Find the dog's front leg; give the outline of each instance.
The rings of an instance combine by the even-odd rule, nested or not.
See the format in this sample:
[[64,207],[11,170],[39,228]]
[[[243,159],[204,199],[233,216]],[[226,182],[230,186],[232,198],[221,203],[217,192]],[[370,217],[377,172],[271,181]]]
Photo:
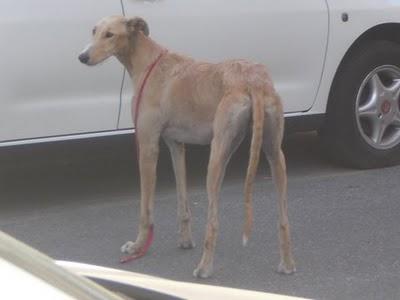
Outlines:
[[184,249],[189,249],[195,246],[192,236],[191,223],[191,215],[190,206],[188,201],[187,190],[186,174],[185,151],[185,144],[177,142],[169,139],[165,138],[164,139],[170,151],[175,175],[176,181],[177,194],[178,202],[178,212],[179,232],[180,236],[178,246]]
[[140,220],[138,236],[135,242],[130,241],[126,243],[120,248],[123,253],[133,254],[140,253],[151,235],[151,231],[153,227],[153,219],[154,197],[156,181],[156,170],[159,151],[159,136],[154,133],[145,134],[144,132],[138,136],[139,165],[140,175],[141,198],[140,205]]

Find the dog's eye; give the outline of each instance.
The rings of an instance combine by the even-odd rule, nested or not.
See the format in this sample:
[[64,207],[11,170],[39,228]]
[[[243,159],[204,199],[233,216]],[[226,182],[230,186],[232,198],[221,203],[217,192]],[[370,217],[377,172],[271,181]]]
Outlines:
[[106,32],[105,37],[107,38],[111,38],[114,34],[110,32]]
[[96,28],[93,28],[92,33],[92,35],[95,35],[96,31]]

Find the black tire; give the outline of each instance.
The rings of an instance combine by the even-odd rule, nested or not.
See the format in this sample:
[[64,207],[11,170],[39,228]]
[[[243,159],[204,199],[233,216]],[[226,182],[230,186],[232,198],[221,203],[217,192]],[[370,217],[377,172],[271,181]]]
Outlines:
[[378,67],[388,65],[396,66],[400,68],[400,45],[396,43],[388,41],[370,41],[360,46],[346,57],[342,63],[335,77],[329,97],[326,119],[320,133],[324,150],[329,156],[333,160],[347,166],[365,169],[389,166],[400,163],[400,143],[388,149],[378,149],[372,146],[364,139],[357,123],[356,108],[356,101],[359,90],[365,78],[374,70]]

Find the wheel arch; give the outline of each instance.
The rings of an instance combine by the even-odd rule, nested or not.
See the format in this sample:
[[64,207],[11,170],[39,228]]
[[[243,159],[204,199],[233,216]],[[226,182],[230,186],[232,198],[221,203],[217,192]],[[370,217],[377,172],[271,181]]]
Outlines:
[[392,42],[400,44],[400,23],[383,23],[370,28],[361,34],[351,45],[348,49],[340,62],[338,67],[336,71],[330,88],[329,93],[326,111],[327,115],[329,115],[329,111],[333,101],[331,95],[333,90],[334,90],[338,75],[340,75],[343,66],[351,57],[357,50],[365,46],[372,41],[383,40]]

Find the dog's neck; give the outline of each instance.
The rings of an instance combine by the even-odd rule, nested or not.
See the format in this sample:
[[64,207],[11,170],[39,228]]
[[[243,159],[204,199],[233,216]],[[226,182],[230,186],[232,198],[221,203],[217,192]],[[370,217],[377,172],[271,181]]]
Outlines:
[[139,80],[150,64],[154,62],[157,57],[163,50],[163,48],[150,38],[141,33],[139,33],[135,40],[134,44],[127,52],[122,55],[117,56],[120,62],[124,65],[128,72],[133,82],[135,89],[137,85]]

